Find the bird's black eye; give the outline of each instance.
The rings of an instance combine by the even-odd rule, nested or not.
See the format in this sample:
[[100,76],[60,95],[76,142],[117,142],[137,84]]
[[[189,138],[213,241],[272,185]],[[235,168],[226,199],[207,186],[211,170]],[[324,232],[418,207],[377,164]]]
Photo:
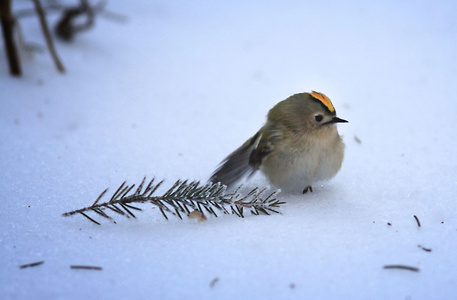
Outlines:
[[320,115],[316,115],[315,118],[315,119],[317,122],[321,122],[323,120],[323,116],[319,114]]

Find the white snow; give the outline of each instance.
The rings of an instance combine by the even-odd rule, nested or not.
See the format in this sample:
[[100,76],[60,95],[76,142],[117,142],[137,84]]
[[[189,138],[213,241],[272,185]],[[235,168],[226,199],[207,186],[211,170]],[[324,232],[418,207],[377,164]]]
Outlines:
[[[108,10],[127,15],[127,22],[117,23],[99,17],[95,29],[79,36],[72,44],[55,43],[68,72],[63,76],[56,71],[47,52],[30,57],[22,53],[24,76],[16,79],[8,75],[4,47],[0,48],[0,299],[433,299],[455,299],[457,292],[457,62],[457,1],[285,1],[277,2],[139,1],[109,1]],[[178,179],[206,180],[220,161],[260,128],[270,107],[294,93],[319,90],[331,98],[339,116],[350,121],[338,126],[346,144],[346,155],[341,172],[331,181],[315,185],[312,195],[277,195],[286,202],[281,215],[209,218],[207,222],[163,218],[157,209],[139,213],[136,220],[116,216],[117,225],[104,221],[100,227],[81,216],[62,218],[61,213],[90,205],[107,186],[110,194],[125,180],[138,184],[144,176],[166,180],[162,192]],[[20,20],[27,41],[45,45],[36,19]],[[382,269],[390,263],[418,267],[420,272]],[[260,174],[244,184],[248,188],[269,185]],[[102,271],[70,269],[70,265],[101,265]],[[44,260],[41,266],[19,269],[19,265]],[[422,227],[417,227],[414,214],[419,218]],[[419,245],[433,250],[425,252]],[[54,24],[56,15],[48,18]]]

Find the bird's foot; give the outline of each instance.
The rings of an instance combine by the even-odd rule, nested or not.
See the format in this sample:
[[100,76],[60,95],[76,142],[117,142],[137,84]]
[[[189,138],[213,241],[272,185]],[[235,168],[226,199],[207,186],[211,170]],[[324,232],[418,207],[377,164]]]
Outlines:
[[313,192],[313,190],[311,186],[307,186],[303,191],[303,194],[307,193],[308,191]]

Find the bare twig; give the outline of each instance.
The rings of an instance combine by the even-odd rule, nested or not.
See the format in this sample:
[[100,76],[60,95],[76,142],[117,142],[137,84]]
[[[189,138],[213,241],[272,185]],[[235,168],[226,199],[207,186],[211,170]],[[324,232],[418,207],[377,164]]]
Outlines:
[[39,18],[41,27],[49,50],[55,64],[60,73],[65,73],[65,69],[63,65],[58,56],[53,43],[46,20],[44,11],[39,0],[33,0],[34,4],[35,4],[35,8]]
[[417,216],[416,215],[412,216],[414,217],[417,223],[418,227],[421,227],[421,224]]

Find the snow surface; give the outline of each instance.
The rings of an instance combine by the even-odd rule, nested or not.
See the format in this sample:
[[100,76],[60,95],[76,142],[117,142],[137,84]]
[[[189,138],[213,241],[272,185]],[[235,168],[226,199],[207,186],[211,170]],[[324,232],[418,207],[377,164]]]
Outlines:
[[[16,79],[8,76],[4,48],[0,48],[0,156],[0,299],[391,299],[457,299],[457,98],[457,1],[216,1],[109,1],[108,9],[128,16],[125,23],[99,18],[94,30],[78,36],[72,44],[57,42],[56,47],[68,71],[64,76],[56,72],[47,52],[30,57],[22,53],[24,76]],[[138,184],[144,176],[167,180],[163,191],[178,179],[206,180],[220,161],[261,127],[271,106],[294,93],[312,90],[322,91],[332,99],[339,115],[350,123],[338,125],[346,144],[346,155],[341,172],[331,181],[315,185],[313,194],[297,195],[278,194],[286,202],[281,215],[209,218],[207,222],[163,218],[157,209],[139,213],[136,220],[117,217],[117,225],[104,221],[100,227],[79,216],[63,218],[61,213],[89,205],[108,186],[111,193],[125,180]],[[44,45],[37,20],[31,18],[20,20],[27,42]],[[382,269],[387,264],[403,264],[420,268],[420,272]],[[269,185],[260,174],[247,183],[245,188]],[[102,271],[70,269],[70,265],[101,265]],[[19,269],[19,265],[44,260],[41,266]],[[414,215],[421,220],[418,228]]]

